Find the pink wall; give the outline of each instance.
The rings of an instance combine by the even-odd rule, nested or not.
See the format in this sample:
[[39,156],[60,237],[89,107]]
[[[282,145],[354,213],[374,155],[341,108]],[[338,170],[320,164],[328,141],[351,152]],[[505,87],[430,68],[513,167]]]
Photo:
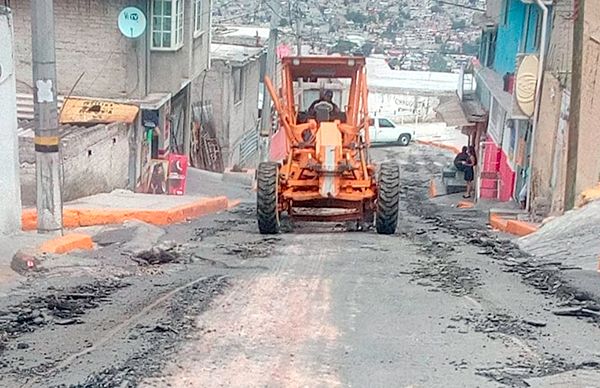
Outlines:
[[514,189],[515,179],[516,174],[511,168],[506,155],[504,151],[501,152],[499,171],[500,182],[499,195],[499,201],[510,201],[512,198]]
[[486,179],[482,178],[480,182],[480,194],[482,199],[497,199],[501,201],[510,201],[512,198],[516,173],[511,169],[506,153],[500,147],[492,141],[485,142],[485,149],[481,166],[481,173],[497,173],[498,182],[494,179]]

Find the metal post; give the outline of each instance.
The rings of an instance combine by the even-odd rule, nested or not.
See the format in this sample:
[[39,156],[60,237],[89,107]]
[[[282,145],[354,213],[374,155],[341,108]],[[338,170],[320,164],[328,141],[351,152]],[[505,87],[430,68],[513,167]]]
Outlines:
[[[278,31],[280,20],[279,10],[280,6],[279,1],[270,1],[269,6],[271,9],[271,16],[269,42],[266,63],[265,75],[271,78],[276,85],[277,83],[275,78],[276,74],[276,55]],[[271,106],[272,100],[265,83],[263,91],[263,100],[259,138],[259,157],[261,162],[266,162],[269,158],[269,142],[271,134]]]
[[2,169],[0,173],[0,186],[2,190],[0,197],[0,234],[10,234],[18,232],[21,228],[21,200],[19,174],[19,153],[17,131],[17,114],[15,65],[13,53],[14,42],[12,14],[9,8],[0,4],[0,165]]
[[31,5],[33,82],[34,88],[35,136],[34,140],[36,156],[37,221],[38,233],[61,233],[63,225],[62,214],[62,168],[59,151],[60,143],[60,135],[58,129],[57,94],[55,48],[55,38],[53,0],[32,0]]
[[301,56],[302,54],[302,39],[301,35],[302,25],[302,17],[299,2],[300,1],[296,0],[295,6],[296,6],[295,12],[296,36],[297,52],[297,56]]

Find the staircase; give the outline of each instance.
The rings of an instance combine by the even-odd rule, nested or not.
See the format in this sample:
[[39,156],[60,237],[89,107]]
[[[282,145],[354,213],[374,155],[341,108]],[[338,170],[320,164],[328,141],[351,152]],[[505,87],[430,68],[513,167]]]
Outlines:
[[462,193],[466,192],[466,182],[464,179],[464,174],[462,171],[458,171],[455,166],[452,164],[444,168],[442,174],[442,182],[447,194],[451,194]]

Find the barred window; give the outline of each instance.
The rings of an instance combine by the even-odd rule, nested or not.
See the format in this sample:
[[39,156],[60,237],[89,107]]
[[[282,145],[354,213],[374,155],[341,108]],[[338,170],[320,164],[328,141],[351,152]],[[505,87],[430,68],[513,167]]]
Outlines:
[[183,43],[183,29],[184,17],[183,0],[152,0],[152,49],[159,50],[176,50],[182,47]]

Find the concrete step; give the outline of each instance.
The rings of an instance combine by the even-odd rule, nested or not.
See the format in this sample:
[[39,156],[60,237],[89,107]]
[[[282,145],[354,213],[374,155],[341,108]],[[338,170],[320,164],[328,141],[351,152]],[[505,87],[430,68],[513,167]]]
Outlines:
[[447,179],[445,180],[446,192],[448,194],[454,194],[464,192],[466,191],[466,182],[462,179]]
[[456,176],[457,170],[453,168],[450,168],[446,167],[448,168],[444,168],[442,172],[442,177],[445,178],[455,178]]
[[432,178],[430,182],[429,193],[429,197],[432,198],[440,196],[443,196],[447,194],[445,185],[444,184],[441,178]]

